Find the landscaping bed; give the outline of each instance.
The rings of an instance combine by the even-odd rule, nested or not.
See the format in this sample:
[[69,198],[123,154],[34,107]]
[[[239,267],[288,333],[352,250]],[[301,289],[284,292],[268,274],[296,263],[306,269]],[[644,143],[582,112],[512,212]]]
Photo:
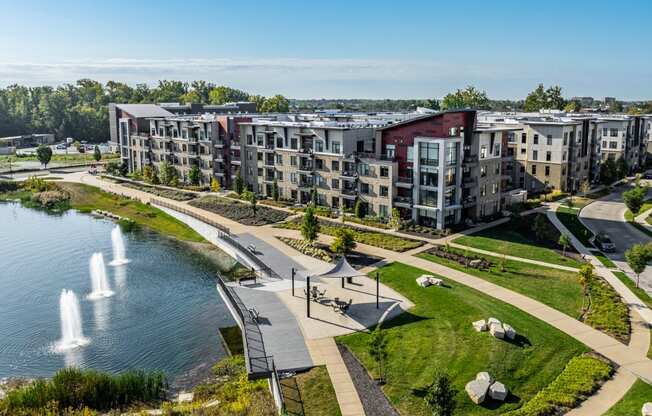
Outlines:
[[[478,254],[474,257],[484,258],[492,264],[489,270],[482,270],[469,267],[427,251],[416,256],[472,275],[512,290],[537,300],[576,319],[581,315],[584,295],[576,273],[497,257]],[[449,251],[462,256],[466,254],[462,249],[449,247]]]
[[339,416],[341,413],[332,383],[327,370],[325,366],[317,366],[306,372],[298,373],[293,377],[282,379],[280,383],[283,394],[287,415],[318,416]]
[[[462,245],[493,252],[560,265],[579,268],[582,264],[580,255],[570,246],[566,249],[566,255],[563,255],[563,249],[558,243],[560,234],[556,227],[548,220],[545,214],[537,213],[522,217],[513,218],[506,223],[479,231],[471,235],[458,237],[453,242]],[[535,223],[540,224],[539,237],[534,229]]]
[[560,415],[575,407],[595,392],[606,380],[610,379],[613,372],[613,366],[605,360],[588,355],[584,355],[570,360],[562,372],[556,379],[519,409],[505,414],[505,416],[539,416]]
[[[286,237],[277,236],[276,238],[303,254],[313,257],[326,262],[333,262],[340,255],[331,251],[329,246],[321,243],[310,243],[302,239],[297,239]],[[353,251],[346,255],[347,260],[354,268],[362,268],[376,263],[383,259],[379,257]]]
[[467,253],[461,253],[458,251],[453,250],[448,246],[436,245],[427,252],[439,257],[453,261],[466,267],[472,267],[483,270],[489,270],[492,265],[492,263],[484,257],[474,256]]
[[556,216],[560,221],[585,247],[589,248],[593,247],[590,241],[593,236],[592,232],[582,224],[578,217],[579,212],[580,211],[561,206],[556,210]]
[[629,310],[613,287],[601,278],[595,275],[587,283],[587,292],[588,296],[587,309],[582,320],[593,328],[600,330],[626,344],[629,342],[631,327],[629,316]]
[[177,201],[188,201],[196,198],[199,196],[196,194],[191,192],[187,192],[180,190],[174,190],[152,186],[150,186],[134,183],[127,182],[123,182],[119,184],[121,185],[130,188],[153,194],[159,197],[163,197]]
[[438,238],[449,235],[451,233],[447,230],[438,230],[434,228],[430,227],[423,226],[410,221],[406,223],[402,224],[400,231],[404,233],[410,234],[415,236],[429,238]]
[[[432,414],[423,398],[425,388],[432,383],[434,375],[439,371],[447,373],[455,390],[456,410],[454,415],[497,415],[518,408],[553,381],[560,373],[570,359],[587,351],[586,347],[566,334],[513,307],[480,292],[442,277],[445,286],[422,288],[415,283],[416,277],[429,272],[400,263],[393,263],[378,270],[382,282],[403,295],[415,304],[414,308],[383,324],[387,342],[387,358],[384,363],[386,384],[382,385],[382,389],[394,407],[403,415],[423,416]],[[510,389],[511,394],[505,403],[489,401],[481,406],[473,404],[464,390],[464,385],[481,371],[487,371]],[[361,332],[339,337],[338,341],[346,346],[364,366],[373,378],[379,378],[378,366],[369,353],[369,333]],[[470,323],[493,316],[513,326],[520,335],[513,341],[498,340],[486,333],[477,333]]]
[[192,206],[206,210],[245,225],[254,226],[264,225],[279,222],[285,220],[289,215],[289,213],[264,206],[257,206],[255,212],[251,204],[234,201],[228,199],[215,196],[205,196],[188,202]]
[[[360,243],[398,252],[404,252],[421,246],[426,243],[421,241],[409,239],[394,235],[375,231],[367,230],[345,225],[340,225],[330,221],[319,220],[320,228],[320,232],[329,235],[335,235],[336,231],[341,228],[345,228],[351,230],[354,234],[354,240]],[[291,221],[287,221],[280,224],[275,225],[275,227],[288,229],[299,230],[301,227],[301,219],[296,219]]]

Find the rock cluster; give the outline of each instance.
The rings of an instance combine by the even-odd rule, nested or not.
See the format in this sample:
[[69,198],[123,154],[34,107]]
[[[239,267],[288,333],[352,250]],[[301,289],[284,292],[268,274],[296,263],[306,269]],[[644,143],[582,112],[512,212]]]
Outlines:
[[493,336],[497,338],[502,339],[506,338],[512,340],[516,338],[516,332],[514,328],[506,323],[502,323],[495,318],[491,317],[487,320],[481,320],[473,322],[472,325],[476,331],[481,332],[485,331],[489,331]]
[[642,416],[652,416],[652,402],[648,402],[644,404],[641,411],[642,412]]
[[509,393],[507,387],[502,383],[494,380],[492,376],[487,372],[481,372],[477,374],[475,379],[466,384],[465,389],[469,397],[475,404],[482,404],[488,395],[492,400],[504,401],[507,397]]
[[444,283],[443,282],[442,279],[437,278],[431,275],[422,275],[416,279],[417,284],[422,287],[427,287],[431,285],[440,286]]

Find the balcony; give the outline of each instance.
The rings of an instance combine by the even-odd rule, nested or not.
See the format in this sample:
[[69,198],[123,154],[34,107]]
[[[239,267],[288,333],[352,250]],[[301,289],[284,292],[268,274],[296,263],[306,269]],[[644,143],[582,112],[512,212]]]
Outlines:
[[263,166],[270,167],[274,167],[274,160],[272,159],[263,159]]
[[241,161],[238,159],[232,159],[231,162],[231,164],[236,165],[241,165]]
[[238,141],[232,140],[230,143],[230,148],[233,149],[240,149],[240,142]]
[[298,186],[299,189],[304,190],[312,190],[314,186],[314,183],[311,181],[299,181]]
[[310,163],[306,163],[304,164],[299,164],[297,170],[301,172],[308,172],[312,173],[314,170],[314,165]]
[[395,196],[393,199],[393,204],[398,207],[411,208],[412,206],[412,199],[411,197],[401,196]]
[[358,194],[358,190],[355,188],[342,188],[341,192],[342,196],[343,197],[349,199],[354,199],[356,198]]
[[355,171],[342,171],[340,175],[341,178],[345,180],[357,180],[358,176],[357,172]]
[[309,156],[313,156],[313,149],[310,147],[302,147],[298,150],[298,154],[300,155]]
[[413,177],[398,177],[396,181],[396,186],[399,187],[408,188],[412,188],[413,184]]

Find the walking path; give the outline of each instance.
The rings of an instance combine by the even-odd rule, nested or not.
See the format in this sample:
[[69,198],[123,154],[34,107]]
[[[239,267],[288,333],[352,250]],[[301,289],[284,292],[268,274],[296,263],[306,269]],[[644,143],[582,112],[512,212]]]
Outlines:
[[[359,244],[357,250],[384,258],[383,263],[398,261],[441,275],[455,282],[466,285],[520,309],[568,334],[619,365],[622,373],[635,375],[652,384],[652,361],[646,358],[642,350],[634,345],[626,346],[603,333],[558,311],[528,297],[479,278],[467,274],[414,256],[410,253],[399,253]],[[652,313],[631,291],[594,257],[569,233],[574,244],[582,254],[587,255],[596,267],[597,272],[613,286],[633,310],[638,312],[646,322],[652,323]],[[275,239],[274,234],[288,233],[293,230],[281,230],[268,227],[249,227],[215,216],[227,226],[241,233],[255,229],[257,237],[279,247],[282,252],[288,251],[288,247]],[[341,404],[353,406],[347,400],[348,395],[357,394],[347,373],[342,372],[337,357],[341,360],[338,352],[331,360],[322,357],[328,368],[330,362],[329,373],[346,375],[350,388],[338,395],[338,402],[342,396]],[[623,395],[627,382],[618,376],[619,384],[611,384],[610,390],[620,386]],[[131,194],[133,190],[111,184],[114,192]],[[557,219],[553,211],[546,213],[555,226],[563,226]],[[321,362],[315,358],[313,341],[309,339],[307,343],[314,362]],[[146,195],[132,195],[138,198],[151,199],[151,195],[139,192]],[[102,185],[95,185],[107,189],[106,182],[93,178]],[[428,248],[421,246],[417,252]],[[207,214],[202,209],[203,216]]]

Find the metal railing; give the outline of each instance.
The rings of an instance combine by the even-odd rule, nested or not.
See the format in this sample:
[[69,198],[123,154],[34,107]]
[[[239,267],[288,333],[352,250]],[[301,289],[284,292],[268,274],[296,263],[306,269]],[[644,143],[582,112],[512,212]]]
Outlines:
[[179,205],[168,203],[168,202],[158,198],[152,198],[151,201],[152,204],[157,205],[174,210],[181,213],[189,216],[216,228],[221,232],[218,236],[223,237],[224,235],[229,236],[230,232],[229,228],[210,219],[200,214],[195,212],[178,206]]

